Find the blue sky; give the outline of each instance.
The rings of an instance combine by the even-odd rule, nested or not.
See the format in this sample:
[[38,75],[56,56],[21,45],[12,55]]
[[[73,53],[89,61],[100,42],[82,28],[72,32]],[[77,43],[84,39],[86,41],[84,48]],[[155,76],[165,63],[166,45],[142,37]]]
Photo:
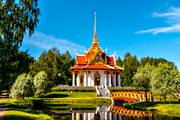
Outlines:
[[180,70],[180,0],[112,0],[39,0],[39,7],[41,12],[41,16],[39,18],[40,21],[36,30],[34,34],[29,38],[25,36],[21,50],[28,50],[28,52],[37,59],[39,57],[43,50],[47,50],[53,47],[57,47],[62,54],[68,49],[74,58],[74,49],[80,54],[84,53],[82,52],[84,47],[87,51],[90,47],[93,39],[94,25],[94,13],[97,12],[97,34],[98,40],[100,45],[103,50],[108,49],[107,53],[110,55],[116,52],[116,59],[119,55],[122,59],[126,52],[130,52],[132,55],[136,55],[139,60],[143,57],[149,56],[150,57],[160,58],[161,57],[174,62]]

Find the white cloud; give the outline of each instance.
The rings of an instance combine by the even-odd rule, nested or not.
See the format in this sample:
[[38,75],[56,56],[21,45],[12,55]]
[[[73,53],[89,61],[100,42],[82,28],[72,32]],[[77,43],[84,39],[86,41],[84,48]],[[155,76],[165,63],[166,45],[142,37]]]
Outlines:
[[74,43],[65,39],[57,38],[53,36],[44,34],[44,33],[39,32],[35,32],[30,38],[26,37],[25,36],[24,43],[25,44],[26,44],[30,45],[34,47],[40,48],[46,50],[50,49],[54,47],[58,48],[61,53],[64,53],[67,49],[70,53],[74,53],[75,50],[83,50],[84,46]]
[[180,8],[170,7],[166,13],[161,13],[155,12],[152,14],[154,18],[155,17],[159,17],[163,18],[162,17],[166,18],[165,23],[166,21],[169,25],[168,27],[164,27],[154,28],[146,30],[142,30],[134,33],[151,33],[155,35],[155,34],[162,33],[178,32],[180,32]]
[[144,30],[136,32],[137,33],[153,33],[155,35],[159,33],[163,33],[174,32],[180,32],[180,24],[176,24],[178,25],[174,25],[169,27],[166,27],[154,28],[152,29]]

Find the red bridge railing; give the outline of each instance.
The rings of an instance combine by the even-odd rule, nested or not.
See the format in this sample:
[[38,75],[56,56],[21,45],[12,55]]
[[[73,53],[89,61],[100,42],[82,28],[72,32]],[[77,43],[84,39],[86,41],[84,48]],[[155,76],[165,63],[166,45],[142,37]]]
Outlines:
[[[137,102],[146,101],[146,96],[144,91],[117,91],[119,92],[115,91],[117,92],[111,92],[110,96],[115,100],[121,100],[130,101]],[[151,96],[152,96],[151,92],[147,92],[147,101],[151,101]]]

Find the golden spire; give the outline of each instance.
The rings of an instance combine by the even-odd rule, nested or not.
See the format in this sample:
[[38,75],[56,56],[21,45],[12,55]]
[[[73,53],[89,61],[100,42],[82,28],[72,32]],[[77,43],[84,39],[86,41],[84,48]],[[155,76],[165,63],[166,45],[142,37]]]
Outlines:
[[94,34],[94,38],[97,38],[96,31],[96,11],[95,14],[95,21]]
[[95,21],[94,34],[93,43],[97,43],[97,39],[96,28],[96,11],[95,13]]
[[93,52],[98,51],[102,51],[100,47],[99,48],[99,44],[97,40],[96,27],[96,11],[95,13],[95,21],[94,32],[94,36],[92,45],[88,52],[92,53]]

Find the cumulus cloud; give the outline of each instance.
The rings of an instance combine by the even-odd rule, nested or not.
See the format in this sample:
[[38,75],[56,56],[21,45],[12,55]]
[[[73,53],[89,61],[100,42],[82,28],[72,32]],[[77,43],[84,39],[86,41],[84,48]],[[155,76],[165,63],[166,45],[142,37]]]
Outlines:
[[50,49],[54,47],[58,48],[60,52],[64,52],[68,50],[70,53],[74,53],[75,50],[83,50],[84,46],[80,45],[65,39],[59,38],[54,37],[54,36],[44,34],[44,33],[39,32],[35,32],[30,38],[26,37],[25,36],[24,43],[25,44],[26,44],[30,45],[34,47],[41,48],[45,50],[46,50]]
[[165,22],[169,24],[170,25],[165,27],[151,28],[152,29],[142,30],[134,33],[151,33],[155,35],[155,34],[162,33],[178,32],[180,32],[180,8],[171,7],[166,11],[168,12],[162,13],[155,12],[151,15],[154,17],[158,17],[165,18],[167,19],[163,22]]

